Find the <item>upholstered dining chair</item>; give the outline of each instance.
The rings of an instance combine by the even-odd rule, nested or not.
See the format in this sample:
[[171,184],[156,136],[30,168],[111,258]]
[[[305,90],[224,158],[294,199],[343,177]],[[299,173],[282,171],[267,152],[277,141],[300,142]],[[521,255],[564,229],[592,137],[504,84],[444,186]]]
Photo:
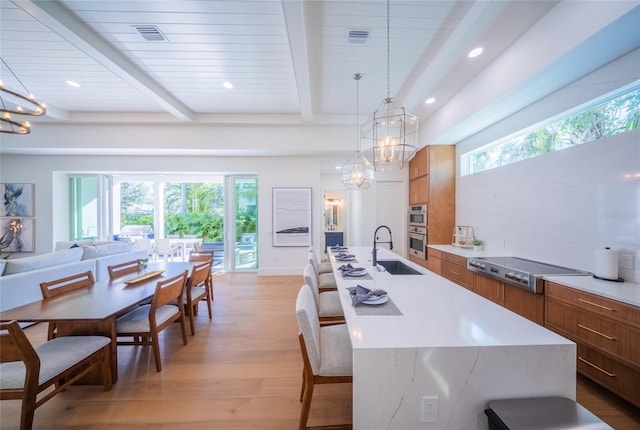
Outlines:
[[109,275],[110,280],[111,280],[127,275],[137,273],[140,269],[140,265],[141,259],[136,259],[131,261],[125,262],[119,264],[113,265],[107,267]]
[[185,288],[185,292],[183,300],[185,311],[188,315],[190,324],[191,335],[195,335],[195,315],[197,315],[197,308],[200,301],[204,300],[207,303],[209,319],[212,320],[212,308],[211,299],[209,293],[208,280],[211,275],[211,267],[212,261],[207,261],[193,266]]
[[308,252],[313,255],[317,262],[317,266],[318,272],[319,274],[326,273],[332,273],[333,269],[331,263],[325,262],[321,262],[318,258],[313,247],[314,246],[310,246]]
[[213,285],[213,273],[212,275],[213,267],[214,251],[212,250],[207,251],[201,250],[192,250],[189,255],[189,262],[202,262],[211,261],[211,272],[207,280],[207,286],[209,290],[209,294],[212,302],[214,300]]
[[158,333],[176,322],[180,323],[184,345],[188,344],[186,329],[184,307],[180,305],[187,279],[187,270],[182,273],[167,279],[160,280],[157,284],[151,304],[142,305],[117,319],[116,324],[118,337],[131,337],[132,341],[117,340],[118,345],[152,345],[155,363],[158,372],[162,371]]
[[319,317],[321,324],[326,323],[344,322],[344,316],[338,291],[328,291],[320,293],[318,283],[317,276],[311,264],[307,264],[303,271],[303,277],[305,284],[310,286],[313,292]]
[[[35,349],[17,322],[13,321],[0,323],[0,400],[21,400],[20,430],[31,430],[36,409],[88,373],[96,369],[100,370],[105,391],[112,389],[111,360],[111,340],[104,336],[63,336],[46,342]],[[46,396],[37,397],[46,390]]]
[[[300,330],[299,339],[303,363],[303,380],[300,399],[302,404],[299,422],[299,430],[307,430],[307,423],[315,384],[344,383],[351,383],[353,374],[352,359],[352,348],[348,330],[345,324],[321,326],[319,320],[312,291],[308,285],[303,285],[298,294],[296,302],[296,316]],[[351,424],[344,424],[341,428],[351,428]],[[338,425],[330,428],[339,428]]]
[[[46,299],[54,297],[73,291],[85,288],[91,288],[95,283],[93,273],[90,271],[81,273],[61,278],[51,281],[40,283],[40,287],[43,298]],[[56,337],[56,326],[54,322],[50,322],[48,328],[48,341]]]
[[318,268],[318,263],[316,258],[313,253],[308,253],[308,263],[311,264],[318,278],[319,290],[321,292],[335,290],[337,290],[337,285],[335,275],[332,273],[319,273]]

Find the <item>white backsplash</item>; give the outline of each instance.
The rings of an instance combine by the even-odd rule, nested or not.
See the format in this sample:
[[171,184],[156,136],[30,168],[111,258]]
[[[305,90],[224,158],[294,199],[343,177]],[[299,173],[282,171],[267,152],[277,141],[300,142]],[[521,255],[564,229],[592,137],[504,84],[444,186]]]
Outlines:
[[633,269],[620,268],[619,275],[627,281],[640,282],[640,129],[630,133],[582,145],[473,175],[457,178],[456,223],[474,226],[477,237],[485,241],[485,250],[492,255],[511,255],[591,271],[595,269],[595,249],[607,246],[633,257]]

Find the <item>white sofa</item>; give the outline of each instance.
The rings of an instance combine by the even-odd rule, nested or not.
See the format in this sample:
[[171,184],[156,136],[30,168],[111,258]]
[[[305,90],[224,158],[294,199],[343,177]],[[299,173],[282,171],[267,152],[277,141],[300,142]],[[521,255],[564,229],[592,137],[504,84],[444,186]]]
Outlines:
[[42,299],[40,287],[41,282],[49,281],[91,270],[97,283],[108,279],[108,266],[124,262],[147,257],[147,251],[135,249],[131,243],[121,242],[92,242],[88,243],[58,242],[55,252],[23,258],[13,258],[5,260],[0,260],[0,301],[0,311],[12,308]]

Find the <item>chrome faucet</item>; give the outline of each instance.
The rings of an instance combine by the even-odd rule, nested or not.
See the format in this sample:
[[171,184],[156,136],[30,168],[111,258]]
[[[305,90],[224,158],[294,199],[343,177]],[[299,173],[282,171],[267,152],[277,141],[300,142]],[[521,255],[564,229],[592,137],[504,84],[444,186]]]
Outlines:
[[[372,256],[372,262],[373,266],[377,266],[377,244],[380,243],[387,243],[390,245],[389,249],[393,251],[393,246],[392,235],[391,231],[389,227],[385,225],[381,225],[376,228],[376,229],[374,233],[374,238]],[[381,228],[385,228],[389,233],[389,241],[387,242],[378,242],[377,234],[378,232]]]

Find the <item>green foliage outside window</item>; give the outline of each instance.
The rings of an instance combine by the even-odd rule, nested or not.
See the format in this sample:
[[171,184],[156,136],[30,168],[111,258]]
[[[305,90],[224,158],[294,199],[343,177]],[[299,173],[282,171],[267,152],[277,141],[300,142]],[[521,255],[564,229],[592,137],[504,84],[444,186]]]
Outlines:
[[559,150],[630,131],[640,127],[640,87],[587,110],[553,122],[533,131],[519,135],[508,140],[487,145],[464,155],[467,159],[469,168],[468,174],[476,173]]

